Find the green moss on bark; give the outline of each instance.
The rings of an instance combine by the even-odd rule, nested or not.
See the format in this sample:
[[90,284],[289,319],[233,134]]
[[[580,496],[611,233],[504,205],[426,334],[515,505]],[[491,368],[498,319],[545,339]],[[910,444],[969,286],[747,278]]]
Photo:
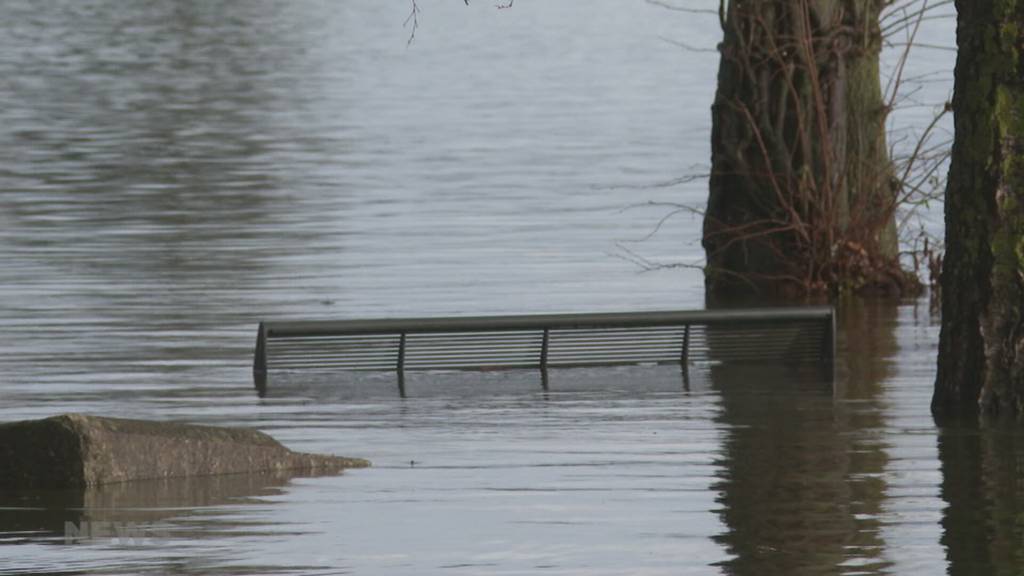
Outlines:
[[958,0],[958,56],[954,102],[956,132],[946,203],[947,249],[943,279],[943,316],[938,374],[932,406],[937,414],[981,411],[984,415],[1024,413],[1024,203],[1024,63],[1021,58],[1024,3],[1013,0]]

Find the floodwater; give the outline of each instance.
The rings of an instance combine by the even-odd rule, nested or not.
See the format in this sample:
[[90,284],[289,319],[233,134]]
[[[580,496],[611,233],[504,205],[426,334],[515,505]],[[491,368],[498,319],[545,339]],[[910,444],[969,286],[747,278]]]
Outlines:
[[[670,10],[637,0],[521,2],[503,11],[486,2],[422,1],[413,43],[408,2],[331,1],[5,0],[0,10],[0,422],[72,412],[260,427],[295,449],[368,457],[376,466],[331,477],[250,476],[132,484],[87,491],[0,493],[0,573],[302,574],[735,574],[1016,573],[1024,554],[1020,470],[1024,440],[1016,430],[937,427],[928,413],[938,329],[928,301],[853,304],[842,309],[838,374],[834,384],[789,373],[732,368],[695,369],[688,383],[670,366],[555,371],[545,391],[535,373],[412,374],[400,399],[391,374],[295,379],[256,396],[249,367],[259,319],[644,310],[702,307],[698,217],[668,205],[702,203],[707,160],[718,31],[714,15]],[[896,134],[911,134],[948,95],[951,53],[931,47],[910,63],[918,82],[894,116]],[[952,45],[952,23],[931,20],[921,38],[939,48]],[[642,272],[636,258],[677,267]],[[80,536],[85,525],[105,527],[95,539]]]

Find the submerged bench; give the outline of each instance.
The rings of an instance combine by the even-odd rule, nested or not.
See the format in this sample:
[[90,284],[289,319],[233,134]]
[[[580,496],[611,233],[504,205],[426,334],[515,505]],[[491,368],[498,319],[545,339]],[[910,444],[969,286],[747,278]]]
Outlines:
[[397,371],[400,379],[406,370],[540,369],[545,375],[548,368],[654,363],[679,363],[685,370],[690,362],[832,363],[835,355],[835,321],[832,307],[779,308],[653,312],[353,320],[268,321],[260,323],[255,350],[254,377],[257,390],[265,392],[271,373],[291,371]]

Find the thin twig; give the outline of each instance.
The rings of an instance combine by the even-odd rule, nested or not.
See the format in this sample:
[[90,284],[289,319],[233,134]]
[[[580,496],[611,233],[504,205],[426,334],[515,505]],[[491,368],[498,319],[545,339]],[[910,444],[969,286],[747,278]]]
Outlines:
[[[410,35],[407,40],[407,46],[411,45],[415,38],[416,32],[419,26],[418,21],[418,16],[420,12],[417,2],[417,0],[411,0],[411,10],[407,18],[403,23],[403,27],[409,26],[410,20],[412,23]],[[468,0],[466,0],[467,4],[468,6]]]
[[662,0],[646,0],[647,3],[653,5],[661,7],[669,10],[697,14],[719,15],[719,11],[711,9],[692,8],[671,4]]

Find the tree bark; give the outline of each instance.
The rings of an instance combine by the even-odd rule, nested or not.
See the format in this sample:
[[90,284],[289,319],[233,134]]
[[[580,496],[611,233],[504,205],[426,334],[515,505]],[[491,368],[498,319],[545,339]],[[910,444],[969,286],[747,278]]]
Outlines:
[[712,168],[703,239],[707,257],[706,287],[710,296],[820,291],[846,283],[858,286],[877,282],[868,264],[877,261],[894,262],[898,251],[894,214],[896,191],[885,139],[886,110],[879,78],[880,31],[879,19],[885,0],[728,0],[722,23],[724,31],[716,97],[712,109]]
[[937,415],[957,413],[1021,414],[1024,402],[1024,193],[1024,3],[1017,0],[957,0],[958,21],[957,32],[958,54],[954,94],[955,137],[946,196],[946,252],[941,282],[943,303],[938,370],[931,410]]

